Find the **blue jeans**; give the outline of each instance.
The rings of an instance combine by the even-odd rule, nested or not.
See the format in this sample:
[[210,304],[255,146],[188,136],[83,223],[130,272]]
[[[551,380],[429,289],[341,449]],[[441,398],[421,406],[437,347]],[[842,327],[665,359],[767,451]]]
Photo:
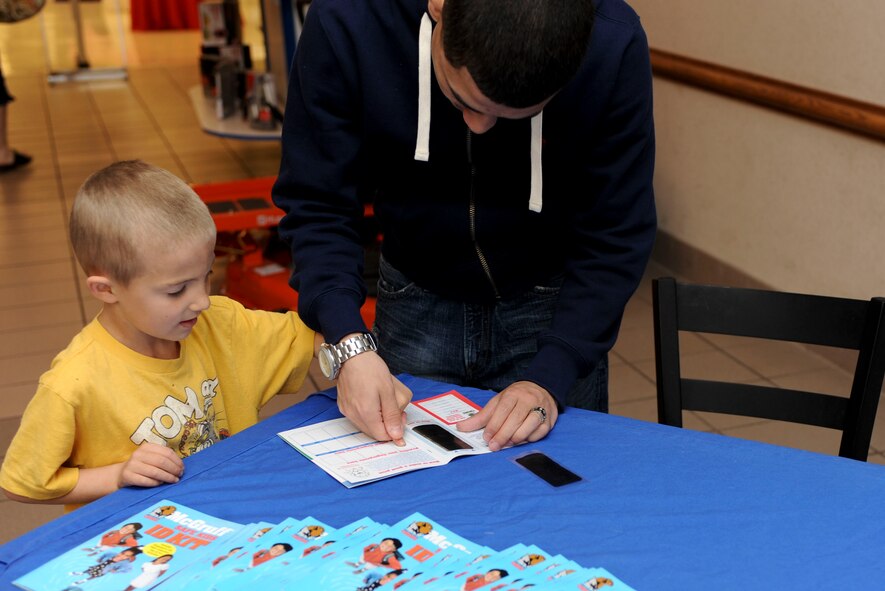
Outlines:
[[[472,304],[444,299],[414,284],[382,257],[379,266],[378,292],[374,332],[379,344],[379,352],[393,374],[404,373],[454,384],[487,389],[499,392],[521,377],[537,351],[537,336],[550,325],[559,292],[559,284],[535,287],[532,291],[511,299],[501,300],[491,304]],[[608,412],[608,364],[605,356],[590,375],[576,382],[566,399],[566,405],[604,412]]]

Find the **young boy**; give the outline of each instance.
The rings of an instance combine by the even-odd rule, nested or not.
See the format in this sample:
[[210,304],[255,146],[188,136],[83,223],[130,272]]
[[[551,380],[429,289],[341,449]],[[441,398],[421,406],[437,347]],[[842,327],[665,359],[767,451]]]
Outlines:
[[138,160],[118,162],[91,175],[77,193],[70,220],[71,241],[91,294],[103,303],[100,313],[60,353],[40,379],[37,392],[27,408],[0,470],[0,486],[10,499],[26,502],[65,504],[69,510],[126,486],[148,487],[177,482],[185,469],[181,459],[257,423],[259,409],[280,391],[297,389],[303,382],[320,338],[294,314],[248,310],[228,298],[209,295],[209,277],[214,259],[216,228],[207,207],[187,184],[168,172]]

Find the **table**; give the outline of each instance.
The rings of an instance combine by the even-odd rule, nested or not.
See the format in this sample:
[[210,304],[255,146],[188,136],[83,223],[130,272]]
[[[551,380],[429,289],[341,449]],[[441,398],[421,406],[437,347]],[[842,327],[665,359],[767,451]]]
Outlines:
[[[499,550],[521,541],[576,560],[583,565],[604,567],[637,590],[803,589],[835,586],[841,589],[880,589],[885,581],[885,468],[872,464],[569,408],[546,440],[495,453],[458,459],[445,466],[410,473],[348,490],[285,444],[276,432],[340,416],[331,391],[316,394],[255,426],[185,460],[187,473],[179,484],[147,489],[124,489],[58,519],[0,547],[0,587],[79,542],[104,531],[140,509],[165,498],[223,518],[241,522],[313,516],[337,528],[365,516],[391,524],[417,510],[461,535]],[[512,458],[533,449],[542,451],[583,477],[584,481],[555,489],[515,464]],[[401,375],[417,399],[451,390],[451,385]],[[490,392],[458,387],[458,391],[482,404],[488,400]]]

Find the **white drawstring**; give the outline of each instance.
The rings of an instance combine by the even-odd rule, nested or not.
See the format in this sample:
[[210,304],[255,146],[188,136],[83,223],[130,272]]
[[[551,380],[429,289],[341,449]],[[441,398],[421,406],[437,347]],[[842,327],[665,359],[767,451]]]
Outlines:
[[542,196],[543,190],[542,167],[542,125],[543,111],[531,118],[531,147],[530,151],[531,167],[531,184],[529,204],[529,209],[534,212],[541,212],[543,203]]
[[431,56],[432,24],[429,15],[425,13],[422,18],[419,32],[418,51],[418,124],[415,153],[414,160],[429,161],[429,149],[431,85]]

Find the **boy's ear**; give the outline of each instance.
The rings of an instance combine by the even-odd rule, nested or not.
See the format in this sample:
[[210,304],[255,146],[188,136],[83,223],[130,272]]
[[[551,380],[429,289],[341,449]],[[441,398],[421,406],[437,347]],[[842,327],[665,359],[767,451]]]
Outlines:
[[97,275],[87,276],[87,285],[91,294],[96,298],[106,304],[111,304],[116,302],[117,298],[114,292],[114,283],[108,277]]
[[444,0],[428,0],[428,12],[433,20],[436,22],[440,22]]

